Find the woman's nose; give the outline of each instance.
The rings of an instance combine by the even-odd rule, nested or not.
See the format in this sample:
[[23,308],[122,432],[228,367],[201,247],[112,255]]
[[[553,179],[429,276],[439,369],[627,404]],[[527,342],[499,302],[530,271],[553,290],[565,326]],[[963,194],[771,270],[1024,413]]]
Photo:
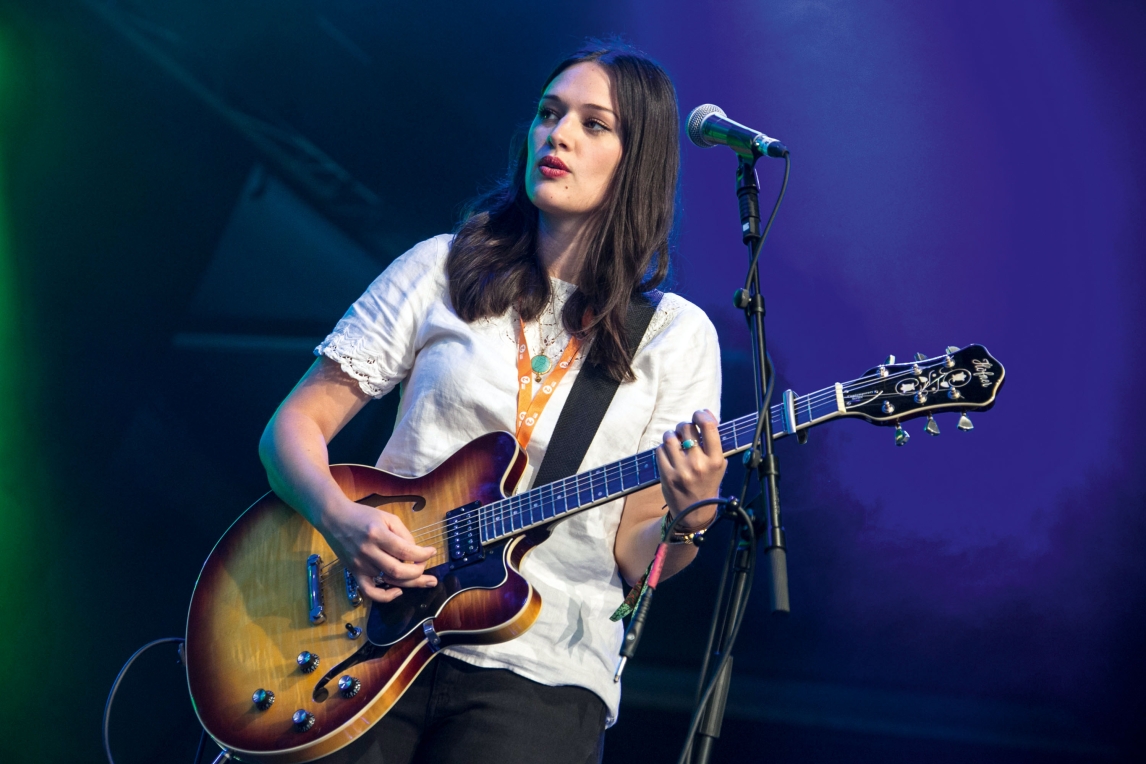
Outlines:
[[550,145],[555,148],[559,147],[567,149],[570,148],[569,137],[570,131],[569,118],[567,114],[566,116],[560,119],[550,132],[547,140]]

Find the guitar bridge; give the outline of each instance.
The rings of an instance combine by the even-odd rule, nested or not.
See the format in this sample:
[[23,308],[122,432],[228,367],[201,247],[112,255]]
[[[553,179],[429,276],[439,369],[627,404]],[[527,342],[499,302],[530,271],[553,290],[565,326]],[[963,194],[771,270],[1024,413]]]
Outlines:
[[452,570],[484,559],[484,549],[482,545],[480,517],[476,511],[482,504],[479,500],[445,513],[445,518],[447,525],[447,540],[449,551],[449,566]]
[[318,554],[312,554],[307,561],[308,619],[313,626],[325,622],[325,614],[321,576],[322,559]]

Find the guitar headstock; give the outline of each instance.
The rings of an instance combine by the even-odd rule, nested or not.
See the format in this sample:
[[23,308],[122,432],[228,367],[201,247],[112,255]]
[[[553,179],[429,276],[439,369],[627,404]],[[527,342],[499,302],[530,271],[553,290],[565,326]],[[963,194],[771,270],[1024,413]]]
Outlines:
[[929,358],[918,352],[912,362],[896,363],[893,355],[886,362],[869,370],[861,378],[842,385],[844,415],[860,416],[873,424],[896,427],[896,444],[903,445],[909,437],[899,424],[904,421],[925,416],[929,419],[925,431],[933,435],[939,435],[939,428],[933,417],[934,412],[949,411],[961,413],[957,429],[968,430],[973,428],[966,415],[968,411],[990,409],[1005,377],[1004,367],[981,345],[970,345],[964,348],[948,347],[944,354]]

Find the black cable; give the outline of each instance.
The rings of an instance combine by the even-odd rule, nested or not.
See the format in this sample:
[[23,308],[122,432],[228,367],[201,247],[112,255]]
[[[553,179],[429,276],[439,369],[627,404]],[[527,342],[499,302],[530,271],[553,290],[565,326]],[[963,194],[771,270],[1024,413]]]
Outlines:
[[730,546],[725,558],[726,563],[723,567],[720,581],[716,590],[713,613],[710,623],[710,628],[699,674],[694,703],[698,703],[702,694],[708,674],[709,662],[716,642],[718,628],[724,608],[729,574],[735,563],[735,550],[740,541],[734,531],[730,536]]
[[[758,445],[762,446],[763,416],[771,416],[770,409],[771,398],[774,391],[775,377],[775,372],[770,353],[765,352],[766,376],[767,382],[764,398],[761,409],[758,413],[758,419],[751,447],[752,451],[759,457],[758,453],[763,448],[757,449]],[[746,464],[745,475],[738,500],[742,506],[745,506],[745,500],[752,475],[755,473],[755,469]]]
[[[748,537],[749,545],[748,566],[744,589],[734,610],[736,617],[729,632],[729,637],[722,656],[695,708],[677,764],[688,764],[695,735],[705,708],[731,654],[747,609],[746,605],[750,595],[757,553],[755,530],[750,516],[742,506],[735,504],[735,510],[744,524]],[[728,511],[727,501],[725,511]]]
[[121,682],[127,671],[137,658],[144,652],[155,645],[174,642],[183,643],[185,639],[179,638],[161,638],[148,643],[137,650],[127,661],[121,669],[111,687],[105,706],[103,717],[103,739],[105,751],[109,764],[114,764],[114,760],[111,752],[109,735],[110,713],[115,696]]
[[206,731],[204,728],[201,733],[193,764],[200,764],[205,746],[207,735]]
[[[760,238],[754,242],[744,288],[745,292],[750,295],[754,293],[759,295],[759,275],[758,264],[763,245],[769,233],[785,195],[790,175],[790,155],[786,154],[784,175],[778,196]],[[766,449],[757,449],[757,444],[761,445],[761,437],[764,427],[764,416],[770,416],[770,402],[774,379],[774,369],[770,356],[766,351],[765,356],[767,387],[764,400],[758,413],[758,420],[752,443],[753,452]],[[746,477],[739,500],[743,503],[746,496],[749,479]],[[751,315],[745,314],[751,329]]]
[[[665,539],[671,538],[677,525],[684,517],[702,507],[714,504],[727,507],[733,500],[718,497],[699,500],[688,506],[677,515],[671,519],[666,528],[664,534]],[[721,518],[719,514],[705,530],[707,530]]]
[[[730,570],[735,566],[734,557],[735,548],[740,543],[735,534],[730,537],[730,546],[715,595],[715,604],[709,632],[698,678],[697,697],[698,702],[706,680],[709,663],[717,636],[718,623],[724,610],[725,594]],[[770,354],[765,354],[767,384],[764,401],[764,409],[768,410],[775,383],[774,368]],[[738,499],[741,506],[746,506],[745,501],[747,493],[754,470],[746,469]],[[758,433],[755,440],[759,440]]]
[[757,241],[751,258],[744,288],[748,292],[755,275],[759,273],[757,269],[759,256],[764,242],[776,217],[779,208],[784,198],[790,174],[790,156],[785,154],[785,170],[780,191],[770,216],[761,236]]

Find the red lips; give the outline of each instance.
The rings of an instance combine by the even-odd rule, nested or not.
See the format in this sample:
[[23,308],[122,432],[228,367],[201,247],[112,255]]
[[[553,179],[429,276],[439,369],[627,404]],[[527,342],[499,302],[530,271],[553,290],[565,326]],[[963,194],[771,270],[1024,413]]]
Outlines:
[[571,172],[568,167],[563,161],[553,155],[548,155],[541,158],[538,162],[539,170],[544,177],[549,178],[559,178]]

